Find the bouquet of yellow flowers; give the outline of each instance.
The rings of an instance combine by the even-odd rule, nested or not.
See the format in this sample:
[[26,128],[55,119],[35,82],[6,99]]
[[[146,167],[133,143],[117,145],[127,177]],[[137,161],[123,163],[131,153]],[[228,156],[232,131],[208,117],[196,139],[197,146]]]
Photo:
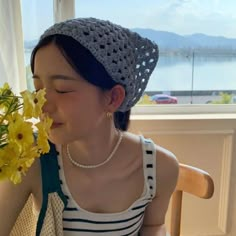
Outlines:
[[47,116],[42,114],[42,107],[46,100],[45,97],[45,90],[40,90],[37,92],[31,92],[27,90],[23,92],[22,91],[20,96],[15,96],[7,83],[0,89],[0,181],[8,179],[9,180],[16,184],[20,183],[22,179],[22,175],[26,175],[27,170],[31,167],[36,157],[37,159],[40,155],[49,151],[48,134],[49,129],[53,121]]

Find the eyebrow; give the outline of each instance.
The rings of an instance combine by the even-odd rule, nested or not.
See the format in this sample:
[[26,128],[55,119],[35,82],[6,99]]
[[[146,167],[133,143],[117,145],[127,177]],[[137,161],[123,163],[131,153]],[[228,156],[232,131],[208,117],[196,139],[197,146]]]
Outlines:
[[[56,80],[76,80],[76,78],[69,76],[58,74],[53,75],[49,76],[49,79]],[[39,76],[35,74],[33,74],[32,77],[34,79],[40,79],[40,76]]]

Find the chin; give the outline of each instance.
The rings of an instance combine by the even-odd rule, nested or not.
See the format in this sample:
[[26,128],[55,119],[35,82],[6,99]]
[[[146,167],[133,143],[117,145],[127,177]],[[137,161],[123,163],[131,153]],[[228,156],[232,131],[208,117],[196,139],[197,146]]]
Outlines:
[[58,134],[56,135],[52,134],[54,133],[52,132],[49,133],[49,138],[50,142],[56,145],[64,145],[74,141],[74,139],[73,139],[69,138],[71,139],[66,138],[66,135],[65,134],[59,135]]

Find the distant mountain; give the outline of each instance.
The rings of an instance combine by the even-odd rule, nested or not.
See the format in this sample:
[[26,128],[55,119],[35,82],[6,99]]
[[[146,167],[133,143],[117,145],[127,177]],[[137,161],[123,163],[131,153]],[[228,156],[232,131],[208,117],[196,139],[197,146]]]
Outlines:
[[29,49],[27,50],[33,49],[36,44],[37,44],[38,40],[27,40],[29,41],[24,41],[24,45],[25,49]]
[[194,34],[192,35],[186,35],[185,37],[190,40],[194,43],[200,47],[205,47],[230,48],[234,50],[236,49],[236,39],[233,39],[220,36],[210,36],[203,34]]
[[[188,52],[193,50],[198,51],[207,52],[205,51],[222,52],[227,52],[236,53],[236,39],[232,38],[228,38],[220,36],[211,36],[203,34],[181,35],[171,32],[163,31],[159,31],[151,29],[143,28],[135,28],[130,30],[138,33],[144,37],[148,38],[156,42],[159,46],[160,52],[169,52],[184,51]],[[24,44],[26,50],[31,50],[36,44],[39,40],[32,40],[30,41],[25,41]]]
[[218,51],[232,51],[236,52],[236,39],[227,38],[219,36],[220,37],[213,36],[209,36],[204,34],[180,35],[175,33],[164,31],[159,31],[151,29],[138,28],[134,28],[133,31],[139,33],[139,34],[156,42],[159,46],[160,51],[183,50],[200,50],[204,51],[208,50],[213,51],[211,50]]

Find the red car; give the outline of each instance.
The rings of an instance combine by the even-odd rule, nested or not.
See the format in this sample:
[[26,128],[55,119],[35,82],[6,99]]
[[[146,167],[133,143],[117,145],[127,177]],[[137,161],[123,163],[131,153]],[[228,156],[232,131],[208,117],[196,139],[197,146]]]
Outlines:
[[151,96],[152,101],[154,101],[158,104],[177,104],[178,101],[177,98],[169,95],[163,94],[158,94]]

